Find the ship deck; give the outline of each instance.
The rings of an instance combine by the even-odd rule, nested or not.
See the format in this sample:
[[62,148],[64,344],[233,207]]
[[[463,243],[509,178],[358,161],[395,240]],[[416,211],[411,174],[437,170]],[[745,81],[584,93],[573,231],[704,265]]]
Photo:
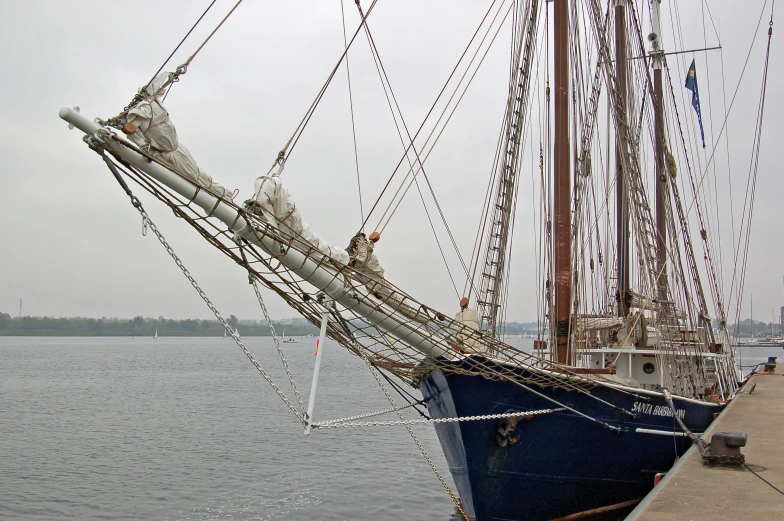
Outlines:
[[[784,496],[763,481],[760,477],[784,491],[784,441],[781,434],[784,430],[784,365],[776,372],[753,376],[737,396],[710,427],[704,436],[707,441],[714,432],[745,432],[748,436],[747,446],[741,449],[747,464],[758,472],[759,477],[744,468],[711,467],[704,464],[696,445],[690,449],[628,517],[625,521],[669,521],[675,519],[736,519],[775,520],[784,519]],[[761,473],[755,466],[765,467]]]

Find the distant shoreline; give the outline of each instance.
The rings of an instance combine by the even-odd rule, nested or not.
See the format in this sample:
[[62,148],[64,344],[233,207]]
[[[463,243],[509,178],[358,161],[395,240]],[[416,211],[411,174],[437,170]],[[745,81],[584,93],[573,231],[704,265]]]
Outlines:
[[[223,337],[225,329],[221,323],[216,320],[188,319],[180,320],[138,316],[131,319],[70,317],[66,318],[24,316],[13,318],[8,314],[0,312],[0,336],[35,337],[153,337],[157,331],[158,337]],[[273,320],[272,324],[278,336],[297,337],[319,334],[319,328],[302,318]],[[243,337],[272,337],[269,326],[265,321],[240,320],[232,314],[226,321],[232,329],[238,330]],[[507,336],[535,333],[537,329],[536,323],[520,323],[512,322],[506,324],[505,332]]]
[[[68,318],[38,317],[28,316],[13,318],[6,313],[0,313],[0,336],[79,337],[153,337],[157,333],[158,337],[223,337],[227,330],[216,320],[205,320],[193,319],[177,320],[160,317],[156,319],[138,316],[131,319],[103,318],[98,319],[77,317]],[[309,334],[318,334],[319,328],[302,319],[289,319],[280,321],[271,321],[277,335],[296,336],[305,336]],[[271,336],[270,326],[265,322],[251,321],[242,321],[232,315],[226,320],[230,328],[239,331],[242,336]]]

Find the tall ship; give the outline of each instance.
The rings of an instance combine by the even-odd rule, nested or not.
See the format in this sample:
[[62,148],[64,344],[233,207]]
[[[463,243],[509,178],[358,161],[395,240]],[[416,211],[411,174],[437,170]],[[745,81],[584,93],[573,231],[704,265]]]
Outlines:
[[[62,108],[60,117],[84,134],[84,142],[103,161],[142,218],[222,324],[308,433],[375,419],[376,412],[319,422],[314,415],[319,366],[315,370],[309,401],[306,406],[286,364],[282,342],[274,337],[291,385],[277,385],[214,306],[153,221],[147,206],[166,206],[248,275],[268,322],[261,289],[272,291],[312,324],[321,326],[320,345],[328,337],[364,361],[390,402],[389,413],[416,438],[404,409],[420,408],[425,422],[434,425],[455,486],[451,487],[417,442],[463,519],[550,520],[577,514],[620,513],[644,497],[691,443],[686,430],[701,434],[738,391],[739,383],[709,216],[701,203],[703,187],[691,157],[701,137],[688,129],[702,128],[696,64],[670,69],[660,26],[660,0],[647,2],[587,0],[583,2],[522,0],[492,2],[432,108],[419,128],[398,127],[403,153],[381,195],[346,248],[329,243],[302,219],[309,209],[298,207],[283,181],[287,161],[328,88],[356,45],[367,43],[394,114],[399,108],[372,33],[374,1],[366,8],[357,0],[358,26],[346,33],[345,50],[290,139],[255,183],[251,196],[242,197],[199,168],[194,155],[179,140],[164,99],[187,83],[186,72],[207,40],[174,72],[158,72],[115,117],[88,119],[78,109]],[[465,288],[451,311],[435,309],[392,281],[397,276],[382,269],[382,232],[409,189],[432,191],[424,162],[498,34],[509,34],[509,82],[500,94],[507,98],[472,256],[464,262]],[[516,266],[536,275],[538,331],[531,350],[510,345],[505,332],[509,295],[516,293],[509,274]],[[515,225],[533,236],[534,254],[511,262]],[[515,214],[523,195],[538,201],[537,215],[527,220]],[[538,182],[535,187],[520,189],[523,174]]]

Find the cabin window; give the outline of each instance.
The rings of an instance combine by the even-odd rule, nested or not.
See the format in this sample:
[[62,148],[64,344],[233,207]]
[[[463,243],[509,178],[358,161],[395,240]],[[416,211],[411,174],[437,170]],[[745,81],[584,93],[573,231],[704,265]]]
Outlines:
[[651,374],[655,371],[655,367],[653,363],[649,362],[648,362],[644,364],[642,368],[645,373],[647,374]]

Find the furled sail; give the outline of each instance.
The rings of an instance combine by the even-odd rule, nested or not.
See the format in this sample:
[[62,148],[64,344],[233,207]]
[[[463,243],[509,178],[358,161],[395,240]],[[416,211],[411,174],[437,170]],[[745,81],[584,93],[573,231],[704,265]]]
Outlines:
[[301,239],[340,264],[347,265],[350,259],[348,254],[344,249],[331,245],[314,233],[303,219],[289,192],[283,185],[279,176],[259,176],[254,183],[254,197],[248,203],[259,208],[271,225],[287,234]]
[[228,201],[232,199],[232,192],[213,180],[212,177],[200,170],[195,160],[186,147],[179,141],[175,127],[167,111],[161,103],[170,76],[169,72],[162,72],[148,85],[140,89],[141,101],[127,112],[125,131],[131,141],[164,165],[185,177],[199,186]]
[[572,318],[573,329],[577,332],[619,328],[625,323],[623,317],[612,316],[608,317],[600,316],[574,315]]
[[649,298],[645,296],[635,292],[629,289],[627,290],[631,297],[631,307],[648,310],[659,310],[661,306],[656,302]]

